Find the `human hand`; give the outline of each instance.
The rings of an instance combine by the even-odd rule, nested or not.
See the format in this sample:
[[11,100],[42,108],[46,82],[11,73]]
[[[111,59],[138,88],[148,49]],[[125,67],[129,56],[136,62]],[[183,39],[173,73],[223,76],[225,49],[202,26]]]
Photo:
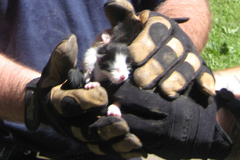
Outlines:
[[153,12],[146,10],[142,12],[137,16],[135,14],[133,8],[130,3],[124,0],[110,0],[105,6],[106,15],[113,27],[126,18],[140,21],[145,25],[142,31],[129,47],[131,57],[133,58],[135,69],[133,73],[133,77],[134,81],[139,88],[146,89],[156,89],[165,95],[170,98],[176,98],[186,90],[190,85],[192,81],[196,81],[203,92],[209,95],[215,95],[215,81],[212,72],[206,65],[201,56],[197,52],[192,42],[186,34],[181,30],[176,21],[182,20],[180,19],[171,19],[156,12]]
[[101,155],[103,155],[108,153],[115,154],[124,158],[129,158],[142,156],[144,154],[140,149],[142,145],[139,139],[134,135],[129,133],[129,128],[126,122],[122,118],[112,117],[104,117],[103,115],[105,107],[108,103],[108,97],[104,88],[98,87],[92,89],[86,90],[81,87],[83,80],[81,72],[76,69],[77,49],[77,41],[75,35],[71,35],[58,44],[58,45],[54,50],[49,61],[44,69],[40,78],[32,81],[27,85],[26,98],[25,119],[25,123],[28,129],[33,130],[37,130],[41,122],[51,126],[62,135],[72,138],[80,143],[87,146],[92,152]]

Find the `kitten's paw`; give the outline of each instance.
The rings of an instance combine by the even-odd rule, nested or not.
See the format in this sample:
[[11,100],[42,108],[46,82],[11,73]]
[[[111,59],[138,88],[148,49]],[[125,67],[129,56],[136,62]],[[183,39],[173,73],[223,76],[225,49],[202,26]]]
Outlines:
[[84,87],[85,89],[89,89],[97,87],[101,86],[100,85],[100,83],[98,82],[91,82],[87,83]]
[[121,117],[122,115],[120,110],[119,107],[113,104],[108,107],[107,115],[110,116],[114,116]]

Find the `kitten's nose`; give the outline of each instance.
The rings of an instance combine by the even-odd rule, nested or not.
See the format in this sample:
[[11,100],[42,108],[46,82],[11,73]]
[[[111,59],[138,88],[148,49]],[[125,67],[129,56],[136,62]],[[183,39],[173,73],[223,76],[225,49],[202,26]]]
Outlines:
[[120,77],[121,82],[122,81],[125,80],[125,76],[123,75],[121,76]]

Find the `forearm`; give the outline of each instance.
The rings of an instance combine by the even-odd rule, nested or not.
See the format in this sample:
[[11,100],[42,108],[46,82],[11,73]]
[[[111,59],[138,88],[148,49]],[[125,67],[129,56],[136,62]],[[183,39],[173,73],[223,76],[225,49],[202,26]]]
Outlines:
[[163,14],[172,18],[187,17],[191,18],[185,23],[180,24],[180,26],[188,35],[190,37],[198,51],[200,53],[204,47],[207,42],[209,33],[211,28],[211,17],[210,12],[207,1],[205,0],[185,0],[181,1],[171,0],[167,0],[157,8],[157,11],[162,14]]
[[0,54],[0,107],[0,119],[4,119],[12,121],[23,121],[24,119],[24,106],[25,100],[24,102],[25,92],[25,86],[28,82],[34,78],[38,77],[41,75],[39,73],[28,68],[21,66],[23,65],[18,64],[11,60]]

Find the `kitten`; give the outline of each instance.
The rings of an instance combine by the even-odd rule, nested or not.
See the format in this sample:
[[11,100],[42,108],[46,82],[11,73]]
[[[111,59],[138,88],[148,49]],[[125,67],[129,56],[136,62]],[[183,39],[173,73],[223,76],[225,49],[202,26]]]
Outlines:
[[[131,44],[132,42],[142,30],[143,26],[141,22],[134,20],[130,19],[130,20],[126,19],[126,20],[120,23],[112,29],[114,31],[108,30],[104,32],[98,36],[97,40],[92,47],[91,47],[86,51],[83,62],[84,66],[83,65],[84,71],[84,76],[86,79],[86,84],[84,88],[88,89],[100,86],[100,82],[105,79],[109,79],[112,83],[116,84],[120,84],[128,79],[131,69],[132,60],[127,46]],[[107,115],[109,115],[121,117],[120,104],[115,102],[108,107]],[[93,78],[95,82],[90,82],[91,78]]]
[[[86,53],[86,55],[84,59],[85,68],[85,72],[84,77],[85,75],[86,79],[87,84],[83,87],[86,89],[90,89],[95,87],[100,86],[100,82],[106,79],[110,80],[112,84],[113,83],[116,84],[120,84],[128,79],[129,77],[130,72],[131,68],[131,62],[132,62],[127,45],[123,43],[112,42],[97,48],[93,48],[91,47]],[[108,107],[108,111],[107,115],[109,115],[121,117],[120,104],[116,102],[113,103],[113,104]],[[90,58],[92,64],[88,63],[88,62]],[[94,82],[88,82],[93,78]],[[93,64],[94,60],[95,62],[93,66]]]

